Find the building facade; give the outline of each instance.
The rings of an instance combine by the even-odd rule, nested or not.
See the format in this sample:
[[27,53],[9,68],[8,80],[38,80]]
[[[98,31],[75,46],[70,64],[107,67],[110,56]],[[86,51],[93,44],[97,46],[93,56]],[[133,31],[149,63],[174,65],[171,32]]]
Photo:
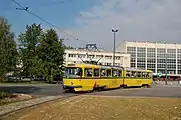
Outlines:
[[151,70],[156,73],[160,72],[164,74],[166,73],[166,67],[167,69],[167,73],[170,74],[181,74],[181,44],[176,44],[158,43],[140,42],[131,42],[125,41],[121,43],[120,44],[120,52],[122,53],[126,53],[131,54],[131,59],[130,66],[133,67]]
[[[68,63],[83,63],[83,61],[92,60],[98,61],[103,65],[113,65],[113,53],[104,51],[91,51],[79,49],[66,49],[65,52],[65,62]],[[130,54],[127,54],[115,53],[115,65],[117,66],[130,67]]]

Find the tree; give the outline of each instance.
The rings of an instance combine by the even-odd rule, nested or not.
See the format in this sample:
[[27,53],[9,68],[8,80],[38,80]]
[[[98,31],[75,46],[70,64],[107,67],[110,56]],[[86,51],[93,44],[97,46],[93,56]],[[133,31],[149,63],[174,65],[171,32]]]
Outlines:
[[19,46],[20,54],[20,58],[22,62],[23,66],[22,67],[23,74],[27,77],[29,76],[32,77],[33,75],[37,73],[37,66],[39,66],[38,57],[36,50],[36,46],[37,46],[39,40],[42,33],[42,31],[41,26],[34,23],[35,24],[29,25],[31,26],[27,25],[26,27],[26,31],[25,32],[20,34],[18,40],[20,43],[20,48]]
[[42,36],[40,40],[40,43],[38,47],[37,48],[39,58],[39,62],[41,62],[41,66],[39,67],[43,67],[41,72],[42,72],[43,75],[46,76],[46,77],[48,81],[52,81],[53,80],[53,76],[62,74],[63,70],[64,58],[64,49],[63,40],[59,38],[55,30],[51,29],[49,30],[47,30]]
[[6,73],[9,72],[14,71],[16,68],[17,54],[16,43],[14,39],[14,33],[10,31],[10,29],[11,25],[9,25],[7,20],[1,17],[0,18],[0,77]]

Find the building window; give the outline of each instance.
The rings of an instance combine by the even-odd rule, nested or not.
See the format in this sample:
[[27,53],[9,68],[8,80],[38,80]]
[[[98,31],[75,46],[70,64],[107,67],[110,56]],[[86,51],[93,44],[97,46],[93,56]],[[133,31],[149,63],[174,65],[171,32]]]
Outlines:
[[136,67],[136,64],[135,63],[131,63],[131,67]]
[[136,52],[126,52],[132,56],[130,57],[134,57],[135,59],[136,55]]
[[137,57],[146,57],[146,54],[144,53],[137,53]]
[[181,74],[181,70],[178,70],[178,74]]
[[131,62],[136,62],[136,59],[135,58],[131,58]]
[[181,54],[181,49],[177,49],[177,53],[180,54]]
[[157,63],[165,63],[167,61],[164,59],[157,59]]
[[178,65],[177,67],[180,71],[181,69],[181,65]]
[[136,47],[127,47],[127,51],[136,51]]
[[166,53],[166,49],[164,48],[157,48],[157,53]]
[[150,63],[156,63],[156,59],[147,58],[147,62]]
[[137,62],[144,62],[142,63],[146,62],[146,59],[145,58],[137,58]]
[[171,69],[172,70],[176,69],[176,65],[174,64],[167,64],[167,69]]
[[157,64],[157,68],[164,68],[165,69],[166,68],[165,64]]
[[169,63],[176,64],[176,59],[169,59],[165,60],[165,62]]
[[152,53],[156,51],[156,49],[154,48],[147,48],[147,52],[150,53],[151,52]]
[[137,68],[141,68],[145,69],[145,63],[137,63]]
[[143,54],[146,50],[146,48],[142,47],[138,47],[137,50],[137,52],[143,52]]
[[171,58],[175,59],[176,58],[176,54],[167,54],[166,58],[167,56],[167,58]]
[[181,54],[177,54],[177,58],[179,59],[180,58],[181,60]]
[[171,53],[175,54],[176,53],[176,49],[167,49],[167,53]]
[[115,60],[120,60],[120,57],[119,56],[115,56]]
[[147,53],[147,57],[155,58],[156,56],[156,54],[154,53]]
[[105,59],[112,59],[112,56],[105,56]]
[[177,62],[179,64],[181,64],[181,59],[178,59]]
[[76,57],[76,54],[70,54],[67,56],[72,57]]
[[[167,64],[167,69],[173,70],[176,69],[176,65],[174,64]],[[158,69],[162,68],[160,69],[166,69],[166,65],[164,64],[158,64],[157,67]]]
[[157,66],[154,64],[147,64],[147,68],[150,69],[151,68],[155,68]]
[[78,57],[83,58],[85,58],[87,56],[83,54],[79,54]]

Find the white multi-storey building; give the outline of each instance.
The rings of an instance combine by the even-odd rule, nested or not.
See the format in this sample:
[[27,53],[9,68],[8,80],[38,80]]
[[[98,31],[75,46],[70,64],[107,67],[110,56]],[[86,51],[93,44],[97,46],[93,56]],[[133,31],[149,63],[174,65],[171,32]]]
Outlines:
[[[93,60],[98,61],[103,65],[112,65],[113,63],[113,54],[112,52],[100,51],[91,51],[80,49],[66,49],[65,52],[65,62],[68,63],[82,63],[84,61],[90,60],[90,58]],[[127,54],[115,53],[115,65],[117,66],[130,67],[130,54]]]
[[122,53],[126,53],[131,54],[131,67],[141,68],[145,69],[149,69],[155,72],[156,73],[160,72],[164,74],[166,73],[166,67],[167,69],[167,73],[170,74],[181,74],[181,44],[173,44],[163,43],[139,42],[131,42],[125,41],[121,43],[120,44],[120,52]]

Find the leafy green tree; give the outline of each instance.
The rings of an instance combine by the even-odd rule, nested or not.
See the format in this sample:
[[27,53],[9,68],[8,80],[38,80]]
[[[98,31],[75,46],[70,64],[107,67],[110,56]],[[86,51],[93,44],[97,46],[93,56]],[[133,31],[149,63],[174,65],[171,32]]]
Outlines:
[[46,79],[51,82],[53,80],[53,76],[58,75],[58,74],[61,75],[63,71],[64,55],[64,49],[63,40],[59,38],[55,30],[51,29],[49,30],[47,30],[42,36],[40,40],[40,43],[38,47],[37,48],[39,58],[39,62],[42,64],[38,67],[44,67],[40,69],[42,70],[41,71],[44,76],[46,76]]
[[34,23],[35,24],[29,25],[31,26],[27,25],[26,27],[26,31],[25,32],[20,34],[18,40],[20,43],[19,49],[20,53],[20,58],[22,62],[23,66],[22,67],[23,74],[27,77],[31,77],[35,74],[37,73],[37,66],[39,66],[38,63],[39,65],[38,59],[38,55],[36,50],[36,46],[37,46],[39,40],[42,33],[42,31],[41,26]]
[[0,18],[0,77],[6,73],[9,72],[14,71],[16,68],[17,54],[16,43],[14,39],[14,33],[10,31],[10,29],[11,25],[9,25],[7,20],[1,17]]

